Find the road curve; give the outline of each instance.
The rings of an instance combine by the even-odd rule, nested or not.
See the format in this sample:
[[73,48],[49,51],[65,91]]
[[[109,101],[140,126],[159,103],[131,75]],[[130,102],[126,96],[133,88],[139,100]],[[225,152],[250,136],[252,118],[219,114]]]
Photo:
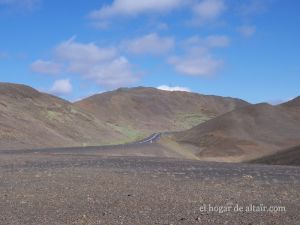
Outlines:
[[144,139],[135,142],[123,144],[113,145],[106,145],[79,147],[81,146],[75,147],[70,147],[50,148],[29,149],[9,150],[0,150],[0,154],[10,154],[29,153],[43,153],[47,152],[49,153],[62,152],[60,153],[67,152],[80,152],[84,151],[103,150],[110,150],[118,148],[130,148],[143,147],[151,144],[155,144],[161,137],[162,133],[155,133]]
[[150,136],[142,140],[137,142],[137,144],[151,144],[157,142],[160,138],[161,137],[161,133],[155,133]]

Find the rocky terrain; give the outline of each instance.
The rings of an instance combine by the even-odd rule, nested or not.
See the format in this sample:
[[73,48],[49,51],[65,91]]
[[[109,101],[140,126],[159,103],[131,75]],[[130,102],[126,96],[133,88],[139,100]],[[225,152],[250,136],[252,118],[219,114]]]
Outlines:
[[145,157],[106,157],[97,155],[97,151],[85,153],[85,149],[67,153],[63,151],[25,152],[0,152],[0,224],[21,225],[103,225],[125,224],[136,225],[199,225],[203,224],[208,225],[224,224],[241,225],[257,224],[268,225],[298,224],[299,220],[300,184],[300,167],[252,165],[248,164],[208,163],[191,160]]

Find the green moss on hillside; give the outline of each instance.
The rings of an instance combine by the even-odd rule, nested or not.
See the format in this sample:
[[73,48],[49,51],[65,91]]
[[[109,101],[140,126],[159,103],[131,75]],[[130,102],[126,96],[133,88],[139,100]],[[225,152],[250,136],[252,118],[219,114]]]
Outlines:
[[189,129],[202,123],[207,121],[211,118],[206,115],[200,114],[196,114],[192,113],[190,114],[178,114],[177,117],[176,121],[176,125],[185,129]]

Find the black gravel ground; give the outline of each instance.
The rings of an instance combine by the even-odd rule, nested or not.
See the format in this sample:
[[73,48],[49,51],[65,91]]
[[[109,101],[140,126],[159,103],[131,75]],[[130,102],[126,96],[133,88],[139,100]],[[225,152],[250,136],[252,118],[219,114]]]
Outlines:
[[29,152],[0,152],[0,224],[41,225],[64,225],[103,224],[150,225],[159,224],[163,225],[192,224],[216,225],[220,224],[237,225],[271,224],[294,225],[300,224],[300,167],[294,167],[238,164],[210,163],[176,159],[141,157],[118,157],[80,154],[80,150],[73,154],[60,154],[45,151],[37,153]]

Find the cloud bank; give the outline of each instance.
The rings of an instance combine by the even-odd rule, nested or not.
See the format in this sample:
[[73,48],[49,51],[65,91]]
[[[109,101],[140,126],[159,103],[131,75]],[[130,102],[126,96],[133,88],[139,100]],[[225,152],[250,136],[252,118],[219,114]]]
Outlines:
[[229,46],[230,40],[227,36],[223,35],[215,35],[202,38],[198,36],[194,36],[184,40],[182,44],[183,48],[183,53],[171,56],[168,60],[168,63],[174,66],[175,70],[179,73],[188,75],[192,76],[207,77],[215,74],[222,68],[224,64],[223,60],[215,58],[212,53],[212,48],[224,48]]
[[184,0],[162,0],[158,1],[140,0],[139,1],[133,0],[114,0],[111,5],[106,5],[102,7],[98,10],[91,12],[90,17],[94,19],[104,19],[111,18],[117,16],[133,16],[138,15],[143,13],[156,12],[166,12],[177,8],[181,6],[184,4]]
[[139,74],[134,71],[132,66],[127,59],[127,58],[121,55],[116,48],[108,47],[100,47],[93,43],[81,43],[76,41],[74,37],[61,43],[54,48],[54,57],[52,61],[37,60],[31,65],[31,69],[37,72],[47,74],[55,74],[59,72],[61,63],[65,68],[63,72],[70,74],[76,74],[84,79],[92,81],[106,89],[111,89],[123,86],[131,85],[139,80]]

